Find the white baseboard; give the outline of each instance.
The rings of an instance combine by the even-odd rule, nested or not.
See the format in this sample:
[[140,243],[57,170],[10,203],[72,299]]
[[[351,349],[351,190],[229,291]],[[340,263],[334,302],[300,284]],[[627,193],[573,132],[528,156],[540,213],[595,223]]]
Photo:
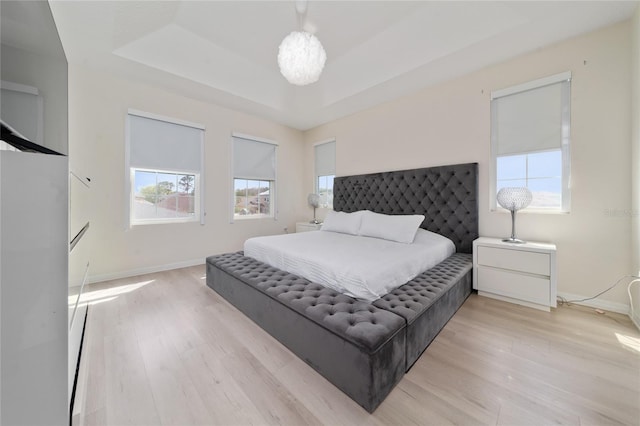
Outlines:
[[[185,261],[130,270],[107,274],[91,275],[87,277],[87,284],[95,283],[117,279],[127,278],[152,273],[205,264],[205,258],[199,258]],[[640,313],[637,313],[633,316],[630,315],[630,308],[627,304],[612,302],[596,298],[594,299],[581,302],[571,302],[576,304],[628,315],[636,327],[640,330]],[[587,298],[589,296],[578,295],[570,293],[559,292],[558,296],[562,297],[567,300],[578,300]]]
[[199,258],[185,261],[136,269],[107,274],[89,275],[86,282],[88,284],[95,283],[117,279],[127,278],[146,274],[182,268],[205,264],[205,258]]
[[[608,301],[597,298],[594,299],[581,302],[570,302],[574,304],[596,308],[613,312],[629,315],[630,311],[630,308],[628,304],[613,302]],[[587,298],[590,296],[586,296],[568,293],[558,292],[558,296],[563,298],[569,301],[574,300],[578,300]]]

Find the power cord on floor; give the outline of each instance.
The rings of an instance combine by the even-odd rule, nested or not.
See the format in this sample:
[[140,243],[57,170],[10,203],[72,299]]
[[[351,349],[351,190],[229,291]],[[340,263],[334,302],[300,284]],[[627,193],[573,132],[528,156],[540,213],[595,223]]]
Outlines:
[[633,300],[631,292],[631,286],[635,283],[640,281],[640,276],[630,275],[623,276],[611,286],[597,294],[591,297],[580,299],[568,300],[562,296],[558,296],[557,298],[560,305],[566,305],[568,306],[572,303],[578,303],[594,299],[609,291],[614,288],[625,279],[633,279],[629,283],[627,287],[627,292],[629,297],[630,307],[630,316],[634,319],[634,311]]
[[631,276],[635,278],[629,284],[627,288],[630,304],[630,312],[629,314],[633,322],[637,325],[635,318],[633,301],[631,291],[631,285],[637,282],[640,282],[640,277],[635,276]]

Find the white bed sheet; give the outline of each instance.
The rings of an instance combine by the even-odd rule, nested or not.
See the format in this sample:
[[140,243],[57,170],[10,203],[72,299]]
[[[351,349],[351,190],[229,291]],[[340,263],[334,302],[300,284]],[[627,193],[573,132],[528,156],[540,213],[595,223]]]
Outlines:
[[455,244],[445,237],[419,228],[413,244],[400,243],[377,238],[358,236],[326,231],[318,231],[250,238],[244,243],[244,255],[248,256],[282,270],[289,272],[361,300],[374,301],[444,260],[455,252]]

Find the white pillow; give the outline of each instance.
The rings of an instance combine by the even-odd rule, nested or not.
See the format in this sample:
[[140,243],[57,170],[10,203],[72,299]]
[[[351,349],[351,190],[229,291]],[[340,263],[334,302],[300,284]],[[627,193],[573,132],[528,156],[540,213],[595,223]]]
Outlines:
[[360,227],[362,215],[363,211],[354,212],[352,213],[338,212],[331,210],[326,215],[321,228],[322,231],[329,231],[349,234],[358,235]]
[[417,231],[420,225],[425,219],[424,215],[388,215],[365,211],[362,217],[359,235],[378,238],[409,244],[413,242]]

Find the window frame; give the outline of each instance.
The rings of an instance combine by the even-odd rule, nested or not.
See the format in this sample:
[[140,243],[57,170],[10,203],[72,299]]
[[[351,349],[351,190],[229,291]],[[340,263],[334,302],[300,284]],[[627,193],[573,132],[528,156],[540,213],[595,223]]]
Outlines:
[[132,226],[153,224],[176,223],[183,223],[198,222],[200,219],[200,174],[189,171],[159,170],[135,167],[130,167],[130,179],[132,186],[130,202],[131,207],[135,201],[136,194],[135,187],[135,171],[141,171],[159,174],[188,175],[192,175],[195,177],[194,182],[194,215],[190,217],[161,218],[137,219],[134,217],[135,211],[134,207],[130,209],[130,222]]
[[[547,86],[569,82],[568,89],[561,92],[561,101],[563,105],[561,120],[561,139],[560,144],[562,177],[561,200],[561,206],[548,208],[540,207],[529,207],[523,211],[533,213],[540,213],[563,214],[570,213],[571,207],[571,99],[571,87],[572,73],[568,71],[492,92],[490,99],[491,120],[490,125],[490,164],[489,201],[490,211],[506,211],[497,204],[497,180],[498,144],[498,138],[494,131],[497,121],[496,113],[493,104],[494,100],[504,97],[533,90]],[[509,156],[533,154],[552,150],[546,149],[524,151],[510,154]],[[528,170],[525,170],[525,180],[529,180]]]
[[[270,219],[277,220],[278,216],[277,199],[278,163],[278,153],[279,143],[273,140],[232,131],[230,141],[230,189],[230,223],[232,224],[237,220],[241,221],[250,220]],[[235,138],[274,145],[274,180],[259,179],[255,178],[235,177],[235,169],[234,140]],[[235,204],[236,199],[235,190],[235,179],[251,181],[270,182],[270,214],[257,214],[241,215],[235,213]]]
[[314,191],[319,197],[319,207],[324,208],[333,209],[333,188],[331,188],[332,195],[331,199],[331,203],[328,202],[328,196],[324,196],[324,203],[323,201],[323,197],[320,190],[320,178],[330,178],[335,179],[335,174],[333,175],[316,175],[315,186]]
[[[275,181],[261,180],[257,179],[233,178],[234,194],[234,219],[257,218],[269,218],[273,217],[273,205],[271,195],[273,188],[275,184]],[[257,187],[261,188],[263,183],[268,184],[269,188],[269,213],[267,214],[263,213],[249,214],[244,215],[239,213],[235,213],[235,208],[236,202],[235,197],[237,197],[235,188],[237,180],[249,182],[250,181],[254,181],[259,183]],[[245,194],[245,197],[250,197]],[[257,196],[259,197],[259,193]]]
[[[157,224],[196,223],[205,224],[205,155],[204,142],[206,127],[201,124],[129,108],[125,118],[125,175],[124,184],[125,204],[124,215],[125,231],[132,229],[135,226]],[[178,170],[158,169],[139,167],[132,167],[130,159],[131,141],[131,116],[136,116],[149,119],[161,121],[171,124],[189,127],[200,130],[200,170],[197,172],[190,170]],[[167,218],[139,221],[134,220],[133,216],[134,212],[132,206],[135,198],[133,169],[164,173],[196,175],[196,191],[198,194],[195,203],[197,205],[195,218],[189,218],[189,220],[184,220],[184,218]]]
[[[313,144],[313,148],[314,154],[313,153],[314,169],[314,187],[313,191],[320,196],[320,207],[323,208],[333,209],[333,196],[332,201],[329,205],[328,200],[324,204],[320,193],[320,178],[332,176],[334,180],[336,175],[335,176],[336,157],[335,153],[336,145],[336,141],[335,137],[330,139],[324,140]],[[333,167],[334,173],[333,175],[325,174],[319,174],[317,167],[317,147],[323,145],[330,144],[330,143],[334,144],[334,150]]]

